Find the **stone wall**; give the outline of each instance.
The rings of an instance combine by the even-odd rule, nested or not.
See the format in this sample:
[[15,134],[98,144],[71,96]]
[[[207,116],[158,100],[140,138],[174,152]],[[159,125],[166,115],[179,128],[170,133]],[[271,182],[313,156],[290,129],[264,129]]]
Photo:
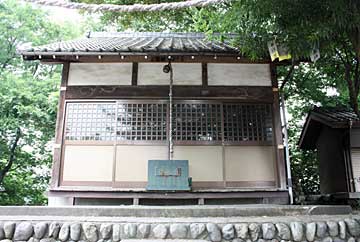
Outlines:
[[[360,241],[360,217],[350,215],[348,218],[338,219],[335,215],[333,220],[323,221],[300,221],[295,217],[290,217],[283,222],[243,222],[227,224],[219,223],[163,223],[159,222],[153,223],[131,223],[71,222],[65,222],[43,221],[39,222],[21,221],[14,222],[8,221],[0,222],[0,242],[22,241],[41,242],[70,241],[87,241],[91,242],[102,241],[120,241],[126,239],[142,239],[150,241],[156,239],[170,239],[205,240],[217,242],[223,241],[240,242],[246,242],[257,241],[261,242],[270,241],[274,242],[281,241],[294,241],[298,242],[307,241],[341,242],[341,241],[354,242]],[[209,221],[213,220],[209,217]]]

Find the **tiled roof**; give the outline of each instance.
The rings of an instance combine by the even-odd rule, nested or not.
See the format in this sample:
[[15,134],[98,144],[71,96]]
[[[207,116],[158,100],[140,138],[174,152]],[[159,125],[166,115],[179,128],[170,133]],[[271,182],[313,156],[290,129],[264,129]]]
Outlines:
[[343,107],[323,108],[325,107],[316,107],[311,111],[310,115],[315,115],[320,118],[327,122],[334,123],[334,124],[339,123],[347,122],[350,120],[355,121],[359,120],[359,118],[355,113],[355,112],[347,108]]
[[[158,52],[173,53],[206,53],[239,54],[239,50],[231,46],[228,42],[212,41],[208,40],[204,34],[198,33],[151,33],[147,32],[141,33],[126,33],[124,32],[112,33],[95,33],[91,33],[85,38],[53,43],[18,51],[23,55],[30,55],[36,53],[54,53],[58,54],[63,53],[67,53],[71,54],[78,53],[119,53],[123,52],[152,53]],[[233,38],[236,36],[234,35],[228,35],[228,37]]]

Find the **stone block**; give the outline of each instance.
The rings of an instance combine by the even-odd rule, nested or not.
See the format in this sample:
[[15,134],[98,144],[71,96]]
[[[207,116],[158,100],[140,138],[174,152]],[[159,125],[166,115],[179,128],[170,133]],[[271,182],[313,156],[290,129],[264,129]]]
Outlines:
[[225,225],[224,225],[222,229],[222,233],[223,239],[227,240],[231,240],[235,238],[235,230],[233,225],[231,224],[227,224]]
[[190,224],[190,235],[192,239],[204,239],[208,236],[205,224],[201,223],[192,223],[194,224]]
[[260,239],[261,233],[261,228],[259,224],[255,223],[250,223],[248,229],[249,227],[249,232],[251,240],[254,241],[258,240],[259,237]]
[[299,242],[303,240],[304,235],[304,231],[303,224],[300,222],[291,222],[290,225],[291,230],[292,234],[293,240]]
[[249,228],[247,227],[249,227],[247,223],[239,223],[241,224],[236,224],[234,225],[236,232],[237,237],[243,239],[247,239],[249,235],[248,234]]
[[29,222],[21,222],[16,226],[13,238],[14,241],[27,241],[32,235],[34,230],[32,224]]
[[34,237],[38,239],[40,239],[44,237],[48,227],[48,224],[45,222],[39,222],[41,223],[37,223],[34,227]]
[[162,224],[160,224],[156,225],[153,229],[153,233],[154,237],[160,239],[164,239],[166,238],[168,233],[168,229],[166,225]]
[[262,233],[263,239],[270,240],[274,238],[276,234],[276,229],[274,225],[275,224],[269,223],[263,223],[262,226]]
[[291,233],[290,229],[287,224],[283,223],[278,223],[275,225],[278,232],[278,235],[280,239],[285,240],[291,240]]
[[187,238],[188,230],[188,226],[185,224],[171,224],[170,227],[170,234],[173,239],[183,239]]
[[96,225],[92,223],[87,223],[89,222],[82,224],[82,226],[84,233],[86,239],[90,242],[96,242],[98,239],[98,233]]
[[222,239],[221,232],[219,228],[216,224],[212,223],[208,223],[206,226],[209,236],[210,241],[216,242],[220,242]]
[[13,237],[13,236],[15,229],[16,224],[13,222],[5,222],[3,226],[3,228],[6,240],[7,239],[12,239]]

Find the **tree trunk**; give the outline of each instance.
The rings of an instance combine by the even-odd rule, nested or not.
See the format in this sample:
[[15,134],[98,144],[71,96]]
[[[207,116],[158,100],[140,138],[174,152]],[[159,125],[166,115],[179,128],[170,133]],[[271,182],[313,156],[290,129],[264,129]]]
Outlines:
[[359,87],[356,86],[351,77],[351,70],[349,66],[345,66],[345,79],[348,85],[349,96],[350,100],[350,105],[357,116],[360,117],[358,102],[358,99]]
[[[359,107],[358,102],[358,98],[360,86],[359,68],[360,54],[360,26],[356,26],[347,34],[349,34],[349,38],[353,48],[353,50],[355,53],[355,66],[352,69],[352,66],[345,66],[345,77],[349,87],[350,103],[353,110],[357,115],[360,119]],[[352,62],[351,65],[354,65]]]
[[359,108],[358,101],[358,95],[352,94],[351,93],[350,100],[350,104],[352,108],[356,115],[360,118]]
[[8,161],[6,165],[3,169],[0,170],[0,183],[1,185],[6,175],[11,168],[15,159],[15,151],[18,145],[18,141],[19,141],[21,135],[21,131],[20,128],[17,128],[15,138],[13,143],[10,148],[10,153]]

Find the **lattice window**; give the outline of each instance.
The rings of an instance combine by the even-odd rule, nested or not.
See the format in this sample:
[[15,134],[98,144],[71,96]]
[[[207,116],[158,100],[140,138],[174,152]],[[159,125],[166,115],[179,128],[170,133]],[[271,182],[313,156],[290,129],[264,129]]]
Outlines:
[[150,140],[154,141],[156,140],[161,141],[167,139],[166,124],[167,106],[166,104],[152,103],[118,103],[117,116],[117,130],[116,134],[117,140]]
[[193,103],[179,103],[173,105],[173,134],[174,140],[181,141],[221,141],[221,104]]
[[114,140],[115,134],[115,111],[116,107],[115,103],[68,103],[66,113],[67,111],[66,120],[65,139],[68,140]]
[[[67,140],[130,141],[166,141],[168,138],[167,129],[169,128],[168,111],[168,104],[160,102],[156,102],[148,101],[145,103],[138,101],[119,101],[113,102],[67,103],[65,138]],[[173,129],[172,134],[175,141],[193,142],[202,141],[210,142],[215,141],[233,142],[262,141],[272,141],[272,128],[271,105],[267,104],[253,104],[201,102],[183,101],[179,101],[173,105]]]
[[266,104],[223,104],[224,120],[224,141],[234,142],[241,141],[272,141],[272,125],[271,110],[271,106]]

